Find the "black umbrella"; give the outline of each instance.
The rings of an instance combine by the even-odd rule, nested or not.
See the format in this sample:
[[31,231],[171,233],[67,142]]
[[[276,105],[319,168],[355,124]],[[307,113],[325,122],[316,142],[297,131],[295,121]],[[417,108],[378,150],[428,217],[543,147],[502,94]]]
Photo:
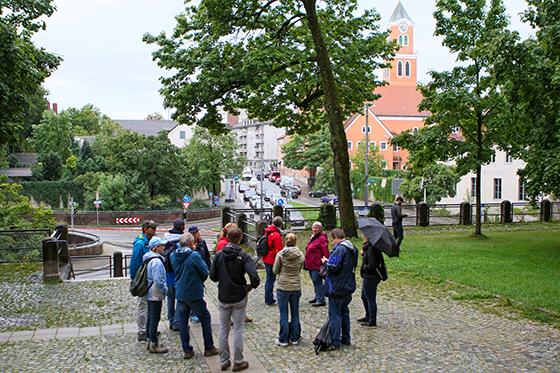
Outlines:
[[327,318],[326,322],[323,325],[312,343],[315,345],[315,353],[319,355],[319,352],[327,349],[332,343],[330,332],[330,320]]
[[358,227],[368,239],[371,245],[381,250],[390,257],[399,256],[400,249],[393,236],[381,222],[374,218],[358,218]]

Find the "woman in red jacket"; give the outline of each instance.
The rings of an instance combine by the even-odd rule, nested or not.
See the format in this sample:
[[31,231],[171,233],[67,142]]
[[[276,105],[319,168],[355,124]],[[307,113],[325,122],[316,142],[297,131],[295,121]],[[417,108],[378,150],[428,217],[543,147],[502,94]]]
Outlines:
[[309,301],[313,306],[325,306],[326,304],[325,300],[323,279],[320,274],[321,258],[324,257],[329,258],[328,243],[328,237],[323,231],[322,224],[319,222],[315,222],[312,226],[312,235],[306,247],[305,260],[304,264],[309,273],[314,286],[315,298]]
[[238,227],[236,223],[231,222],[226,224],[221,233],[218,239],[217,244],[216,252],[220,251],[228,244],[227,235],[228,230],[234,227]]
[[274,298],[274,285],[276,278],[275,274],[273,272],[273,267],[277,253],[283,249],[283,239],[280,230],[283,224],[283,219],[279,216],[277,216],[272,219],[272,224],[265,229],[265,235],[267,236],[268,252],[263,258],[263,262],[266,270],[265,293],[265,303],[270,306],[276,305],[276,301]]

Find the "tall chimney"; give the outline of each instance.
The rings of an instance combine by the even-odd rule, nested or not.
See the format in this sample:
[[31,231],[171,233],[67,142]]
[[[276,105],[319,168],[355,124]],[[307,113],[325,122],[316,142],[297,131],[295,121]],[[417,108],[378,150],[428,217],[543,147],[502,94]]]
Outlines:
[[54,103],[52,104],[53,112],[56,114],[58,114],[58,104],[56,103]]

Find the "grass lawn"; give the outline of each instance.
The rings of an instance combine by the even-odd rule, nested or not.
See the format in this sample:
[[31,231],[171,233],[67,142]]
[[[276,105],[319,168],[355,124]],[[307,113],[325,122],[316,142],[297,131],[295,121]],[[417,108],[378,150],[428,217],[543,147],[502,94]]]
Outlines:
[[[302,215],[305,220],[312,223],[318,219],[319,214],[318,210],[307,210],[303,209],[299,210],[299,209],[298,210]],[[288,203],[294,208],[299,208],[314,207],[313,206],[303,203],[292,200]]]

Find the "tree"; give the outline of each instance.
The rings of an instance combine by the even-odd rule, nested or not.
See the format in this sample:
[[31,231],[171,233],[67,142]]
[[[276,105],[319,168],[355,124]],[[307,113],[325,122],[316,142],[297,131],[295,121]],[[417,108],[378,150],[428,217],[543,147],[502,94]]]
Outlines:
[[423,180],[423,185],[426,189],[426,203],[433,204],[448,196],[454,197],[456,192],[455,187],[460,178],[455,172],[453,167],[439,163],[433,163],[417,170],[412,166],[405,174],[404,180],[400,187],[401,194],[408,199],[414,199],[416,202],[423,201],[424,191],[421,185]]
[[55,220],[50,209],[43,207],[33,208],[28,197],[22,194],[22,185],[14,183],[9,183],[4,179],[0,178],[0,229],[15,229],[38,228],[52,228],[55,224]]
[[164,118],[162,114],[158,112],[153,112],[155,113],[149,114],[147,115],[145,119],[148,120],[164,120]]
[[494,62],[494,71],[501,88],[507,99],[507,111],[510,115],[507,120],[510,131],[504,133],[501,144],[511,154],[526,161],[526,166],[519,175],[527,180],[527,194],[534,197],[544,194],[560,195],[560,131],[560,39],[558,31],[560,27],[560,15],[558,2],[553,0],[529,0],[529,8],[524,14],[524,19],[535,28],[535,36],[521,41],[518,32],[509,32],[495,44],[496,54]]
[[65,115],[69,117],[69,121],[71,122],[74,134],[80,136],[95,135],[99,133],[104,122],[106,121],[110,121],[110,118],[101,113],[100,109],[96,108],[91,104],[87,104],[80,109],[70,108],[64,111],[61,115]]
[[503,34],[508,23],[501,0],[490,0],[488,5],[486,0],[437,0],[434,15],[436,22],[435,36],[443,36],[443,44],[456,54],[458,65],[450,71],[440,72],[430,71],[432,81],[425,85],[419,85],[424,98],[418,109],[432,112],[426,120],[426,126],[416,134],[408,131],[394,139],[394,143],[410,150],[417,167],[421,168],[438,160],[443,161],[453,160],[460,175],[473,171],[477,174],[476,193],[476,235],[482,235],[480,210],[481,198],[481,166],[490,162],[494,147],[505,127],[504,99],[491,74],[491,51],[494,44]]
[[317,180],[315,184],[315,189],[318,190],[323,191],[330,194],[336,192],[336,186],[335,173],[333,169],[333,163],[332,158],[330,155],[321,166],[317,173]]
[[353,236],[357,234],[349,176],[349,160],[343,122],[351,113],[360,111],[364,102],[375,100],[374,89],[380,84],[374,71],[392,56],[395,45],[388,41],[387,33],[378,31],[379,15],[371,9],[358,16],[357,1],[324,0],[319,3],[315,0],[260,1],[256,0],[205,0],[188,8],[177,18],[178,24],[169,38],[163,33],[158,36],[145,35],[143,40],[161,47],[153,55],[159,66],[171,71],[171,76],[162,78],[164,106],[176,108],[173,118],[181,123],[195,123],[216,132],[226,129],[217,107],[232,113],[245,108],[250,117],[272,122],[274,126],[287,128],[288,132],[303,134],[317,130],[321,123],[328,123],[339,200],[342,225],[348,235]]
[[205,189],[215,195],[220,193],[220,182],[222,177],[231,178],[240,174],[243,170],[247,160],[237,152],[237,144],[234,135],[230,132],[219,135],[212,135],[209,130],[196,126],[191,139],[188,143],[186,147],[181,150],[181,163],[186,164],[185,175],[186,184],[191,191],[199,191]]
[[43,16],[50,16],[55,10],[51,0],[38,0],[34,1],[20,0],[3,0],[0,7],[0,78],[0,145],[16,142],[20,137],[23,126],[24,116],[30,105],[30,102],[43,82],[60,63],[61,58],[35,46],[32,40],[33,35],[40,30],[45,29],[45,23]]
[[294,135],[289,142],[283,145],[282,148],[284,165],[289,168],[298,170],[307,169],[311,177],[315,177],[317,168],[322,165],[332,152],[330,148],[328,128],[325,126],[318,131],[304,135]]
[[[364,197],[365,177],[365,143],[360,143],[356,152],[352,158],[353,168],[351,171],[351,178],[355,197]],[[383,170],[383,158],[375,147],[372,149],[373,144],[370,144],[370,147],[368,155],[368,176],[380,176]]]
[[58,153],[52,152],[46,153],[40,153],[37,159],[37,162],[32,169],[33,175],[36,179],[40,180],[44,180],[53,181],[58,180],[62,176],[63,170],[63,163]]
[[49,111],[44,111],[42,121],[37,125],[33,126],[33,135],[30,139],[30,143],[38,154],[45,154],[53,152],[58,154],[63,162],[70,156],[73,143],[73,137],[72,126],[68,116],[63,114],[59,115]]

